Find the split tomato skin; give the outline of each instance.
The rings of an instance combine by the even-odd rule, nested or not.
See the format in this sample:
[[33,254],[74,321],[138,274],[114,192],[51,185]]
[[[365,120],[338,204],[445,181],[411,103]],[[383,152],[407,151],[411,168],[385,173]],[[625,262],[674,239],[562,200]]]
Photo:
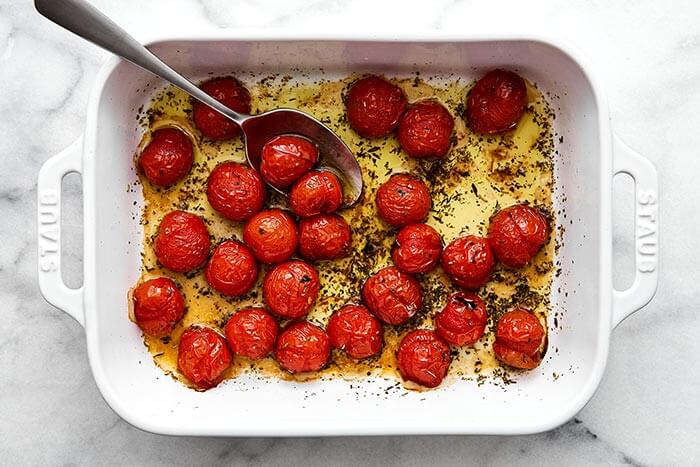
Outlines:
[[545,331],[538,318],[532,313],[522,308],[519,308],[505,313],[499,320],[497,324],[496,339],[502,344],[514,350],[530,355],[534,354],[540,347],[545,334]]
[[525,204],[516,204],[500,211],[491,218],[488,236],[496,257],[500,262],[510,267],[519,268],[526,266],[534,257],[546,242],[550,233],[550,227],[546,217],[537,209]]
[[150,141],[139,156],[139,165],[142,172],[152,185],[164,187],[170,186],[181,180],[190,172],[194,160],[192,140],[185,133],[175,128],[163,128],[154,132]]
[[442,254],[441,263],[443,269],[455,284],[467,290],[477,290],[488,282],[495,267],[495,258],[489,241],[484,238],[472,235],[468,235],[457,239],[447,245]]
[[410,332],[403,338],[398,347],[397,356],[399,371],[404,380],[411,381],[432,389],[440,385],[447,373],[451,361],[450,348],[433,330],[419,329]]
[[223,378],[223,374],[230,366],[232,359],[231,353],[227,345],[225,338],[213,329],[206,327],[192,326],[184,331],[180,338],[178,349],[178,369],[198,390],[207,390],[217,385]]
[[411,157],[419,159],[434,158],[443,158],[447,153],[451,145],[452,135],[454,128],[454,119],[448,110],[439,102],[432,100],[418,101],[406,111],[401,118],[398,130],[398,140],[404,151]]
[[[251,102],[250,93],[240,81],[233,77],[222,77],[209,80],[199,86],[204,92],[233,110],[247,114],[251,112]],[[193,111],[192,115],[195,126],[205,137],[215,140],[229,140],[240,134],[240,129],[237,124],[212,108],[197,100],[193,100]]]
[[474,132],[484,134],[493,134],[502,133],[516,127],[523,114],[528,102],[526,85],[524,80],[514,72],[497,69],[488,73],[479,80],[469,92],[467,98],[467,121],[469,126]]
[[154,243],[154,248],[158,261],[165,267],[172,271],[181,273],[193,271],[201,267],[209,256],[211,244],[209,233],[203,220],[198,216],[185,211],[177,211],[169,212],[161,221]]
[[485,303],[476,294],[465,292],[457,292],[450,296],[446,305],[436,316],[434,320],[437,334],[445,341],[456,346],[473,345],[483,336],[487,322],[488,317]]
[[227,219],[238,222],[246,221],[262,209],[266,198],[266,191],[264,183],[258,172],[251,168],[234,162],[226,162],[217,166],[208,177],[207,186],[207,197],[212,208]]
[[312,217],[319,214],[329,214],[334,212],[342,206],[343,196],[342,186],[337,176],[330,172],[324,170],[322,171],[312,171],[301,177],[293,186],[290,192],[289,198],[290,208],[296,215],[303,218],[308,217]]
[[403,272],[413,274],[429,272],[435,268],[440,260],[442,249],[442,240],[440,234],[433,228],[426,224],[411,224],[402,228],[399,232],[396,239],[396,243],[392,251],[392,258],[395,265]]
[[362,359],[381,353],[383,341],[383,325],[364,305],[348,304],[335,311],[329,320],[327,330],[332,348],[342,350],[353,359]]
[[223,242],[216,247],[205,269],[205,277],[209,285],[214,289],[224,295],[232,297],[237,297],[243,295],[251,290],[257,281],[259,270],[258,265],[251,250],[240,242],[233,240]]
[[261,152],[260,172],[265,181],[279,189],[285,189],[289,187],[312,168],[318,160],[319,152],[315,144],[303,137],[294,135],[281,135],[273,138],[264,145]]
[[327,365],[330,357],[330,340],[327,334],[322,328],[307,321],[290,323],[280,334],[275,347],[275,357],[282,368],[293,374],[320,370]]
[[286,261],[294,254],[298,246],[299,236],[296,224],[291,215],[281,209],[272,209],[262,211],[254,215],[245,225],[243,231],[243,241],[250,248],[257,259],[264,264],[274,264]]
[[272,352],[279,333],[279,326],[276,320],[264,309],[260,307],[249,307],[238,311],[231,316],[225,327],[225,333],[228,343],[233,354],[243,356],[253,360],[264,358]]
[[352,233],[350,228],[344,218],[336,214],[323,214],[301,220],[299,226],[299,253],[304,257],[312,261],[330,260],[337,259],[347,256],[350,250]]
[[385,136],[392,132],[398,125],[400,119],[407,106],[407,100],[402,90],[397,86],[377,76],[372,75],[358,80],[351,85],[346,99],[347,115],[348,121],[353,129],[361,136],[368,138],[376,138]]
[[134,320],[144,333],[156,337],[162,337],[170,333],[174,327],[182,318],[185,312],[185,305],[184,298],[177,285],[172,279],[165,277],[158,277],[142,282],[133,290],[132,297]]
[[390,266],[383,269],[368,278],[365,282],[362,289],[362,297],[365,304],[382,322],[392,325],[398,325],[402,324],[415,315],[422,306],[422,291],[419,283],[412,275],[401,272],[397,267]]
[[263,298],[270,310],[279,317],[287,319],[298,319],[307,315],[316,302],[320,288],[319,274],[313,266],[303,261],[294,260],[277,265],[266,274],[263,283]]
[[410,224],[421,223],[426,219],[432,204],[430,192],[427,186],[421,179],[409,174],[402,173],[393,175],[386,182],[381,185],[377,191],[375,199],[378,213],[381,218],[394,227],[400,227]]

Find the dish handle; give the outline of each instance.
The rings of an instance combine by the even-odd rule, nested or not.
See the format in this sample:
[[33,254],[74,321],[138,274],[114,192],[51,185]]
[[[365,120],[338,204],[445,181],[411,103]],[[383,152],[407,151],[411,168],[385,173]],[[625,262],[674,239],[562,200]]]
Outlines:
[[612,326],[615,327],[626,318],[649,303],[656,293],[658,282],[658,272],[659,198],[658,175],[655,167],[650,161],[629,147],[619,137],[614,136],[613,146],[614,162],[614,175],[625,173],[634,179],[635,187],[635,277],[631,286],[625,290],[613,290],[613,307]]
[[64,175],[75,172],[82,174],[83,137],[82,136],[65,149],[45,162],[40,170],[38,180],[38,275],[40,291],[47,302],[65,312],[84,326],[83,295],[83,287],[75,289],[69,288],[62,279],[61,266],[62,253],[61,248],[61,186]]

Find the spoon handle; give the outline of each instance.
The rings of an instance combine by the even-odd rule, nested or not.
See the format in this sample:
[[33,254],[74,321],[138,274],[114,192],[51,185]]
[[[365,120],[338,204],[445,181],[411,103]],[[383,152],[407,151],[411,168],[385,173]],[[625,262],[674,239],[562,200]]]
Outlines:
[[39,13],[58,25],[118,56],[123,58],[173,84],[200,101],[215,109],[240,125],[248,117],[229,108],[207,94],[190,81],[171,68],[120,27],[86,1],[82,0],[35,0],[35,7]]

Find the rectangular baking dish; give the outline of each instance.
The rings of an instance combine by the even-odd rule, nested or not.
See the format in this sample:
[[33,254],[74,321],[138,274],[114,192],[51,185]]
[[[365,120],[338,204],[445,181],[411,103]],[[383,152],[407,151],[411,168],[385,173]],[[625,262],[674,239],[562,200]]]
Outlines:
[[[142,132],[136,121],[136,112],[163,83],[137,67],[116,58],[108,60],[99,73],[90,102],[85,133],[75,143],[46,162],[38,175],[39,285],[46,300],[75,318],[85,329],[89,359],[95,380],[106,401],[123,419],[144,430],[165,434],[224,436],[298,436],[408,434],[521,434],[545,431],[566,422],[586,404],[598,386],[606,364],[611,330],[630,314],[647,304],[655,293],[658,274],[658,182],[654,166],[611,134],[607,103],[595,74],[577,52],[556,40],[527,35],[391,37],[311,37],[272,32],[217,31],[204,35],[149,42],[152,50],[185,75],[196,79],[215,74],[247,72],[305,74],[312,80],[323,69],[326,78],[368,72],[404,77],[417,69],[423,76],[452,74],[470,81],[493,67],[513,68],[538,86],[548,96],[556,113],[557,153],[555,157],[555,210],[567,213],[557,219],[562,245],[558,253],[562,270],[552,286],[553,311],[562,314],[557,327],[550,323],[549,350],[540,368],[517,377],[516,383],[505,386],[464,380],[425,392],[386,391],[395,382],[378,379],[317,381],[298,383],[245,375],[204,393],[192,391],[164,374],[153,362],[136,327],[127,319],[126,292],[138,278],[142,235],[138,222],[142,199],[131,157]],[[612,180],[617,173],[627,173],[635,179],[636,276],[631,288],[619,292],[612,288],[612,243],[611,212]],[[84,285],[78,289],[67,289],[61,278],[60,222],[62,177],[71,172],[82,173],[84,204]]]

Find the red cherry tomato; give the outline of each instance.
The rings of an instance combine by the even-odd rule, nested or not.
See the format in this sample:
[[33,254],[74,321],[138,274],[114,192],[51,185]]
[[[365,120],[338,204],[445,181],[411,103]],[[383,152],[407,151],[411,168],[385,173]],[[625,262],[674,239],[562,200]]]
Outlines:
[[419,273],[426,273],[432,270],[439,262],[442,250],[442,240],[439,233],[433,228],[426,224],[412,224],[404,227],[400,230],[397,236],[396,243],[392,251],[392,258],[395,264],[401,271],[412,274]]
[[276,320],[262,308],[253,307],[240,310],[231,316],[225,327],[225,334],[229,345],[234,355],[240,355],[248,358],[254,360],[266,357],[272,351],[279,332],[279,326]]
[[351,229],[343,217],[335,214],[322,214],[306,219],[301,219],[299,227],[300,234],[299,239],[299,250],[300,254],[311,261],[322,260],[329,260],[341,258],[345,256],[349,253],[351,242]]
[[505,313],[499,320],[497,324],[496,337],[496,341],[508,348],[525,354],[530,356],[537,352],[541,345],[545,334],[545,331],[539,320],[535,315],[524,309],[516,309]]
[[291,210],[300,217],[310,217],[319,214],[328,214],[333,212],[340,208],[343,198],[342,186],[338,178],[330,172],[326,171],[314,171],[308,173],[296,182],[290,191],[289,200]]
[[527,103],[527,92],[525,81],[518,75],[512,72],[497,69],[488,73],[479,80],[469,92],[467,98],[467,120],[470,128],[477,133],[492,134],[504,132],[515,127],[523,114]]
[[360,135],[367,138],[373,138],[386,136],[396,128],[407,104],[406,97],[400,88],[377,76],[370,76],[353,82],[348,93],[346,103],[348,120],[353,129]]
[[280,263],[289,259],[294,253],[298,244],[298,230],[293,218],[287,213],[279,209],[272,209],[259,212],[250,219],[243,228],[243,240],[251,249],[256,258],[263,263],[268,264]]
[[487,323],[487,313],[485,304],[477,295],[465,292],[457,292],[450,296],[447,304],[442,311],[437,314],[434,320],[437,334],[443,339],[449,343],[457,346],[472,345],[482,337]]
[[432,331],[424,329],[418,329],[407,334],[402,340],[398,347],[397,356],[399,370],[403,379],[414,382],[429,388],[433,388],[439,386],[446,375],[451,362],[450,347]]
[[441,158],[445,156],[450,148],[452,134],[454,127],[454,119],[448,110],[437,101],[427,100],[418,102],[403,114],[399,124],[398,139],[401,146],[408,155],[415,158]]
[[207,227],[199,216],[183,211],[172,211],[162,219],[154,244],[155,252],[160,263],[167,268],[176,272],[189,272],[202,266],[208,257],[211,244]]
[[395,325],[402,324],[414,315],[422,306],[422,293],[420,285],[411,275],[403,273],[397,267],[386,267],[367,279],[362,290],[362,296],[363,300],[370,310],[384,323]]
[[[193,118],[195,125],[205,137],[216,140],[225,140],[232,139],[240,133],[240,129],[237,124],[205,104],[195,100],[193,104]],[[238,80],[232,77],[213,78],[201,84],[200,88],[205,92],[235,111],[248,114],[251,109],[249,92]]]
[[493,345],[494,354],[498,360],[514,368],[530,370],[536,368],[541,362],[541,357],[539,353],[537,353],[530,355],[511,349],[497,341]]
[[312,168],[318,159],[318,149],[315,144],[303,137],[292,135],[281,135],[273,138],[264,145],[261,152],[260,172],[263,178],[271,185],[279,189],[286,189]]
[[345,351],[351,358],[360,359],[376,355],[381,351],[383,340],[383,326],[365,306],[351,304],[345,306],[334,312],[328,322],[327,331],[332,347]]
[[330,346],[329,337],[323,329],[307,321],[290,323],[280,334],[275,347],[275,356],[281,367],[291,373],[307,372],[320,370],[328,363],[330,355]]
[[295,260],[280,264],[276,266],[266,274],[263,283],[263,296],[266,304],[274,314],[287,319],[297,319],[306,315],[313,306],[318,296],[320,285],[318,273],[314,267],[302,261]]
[[249,167],[236,163],[229,162],[218,165],[209,176],[207,184],[207,197],[211,207],[228,219],[235,221],[246,221],[262,209],[266,196],[265,185],[258,172]]
[[443,269],[455,284],[466,289],[473,290],[478,289],[489,281],[495,265],[494,254],[487,239],[471,235],[455,239],[443,251],[441,262]]
[[177,322],[184,316],[185,310],[184,298],[174,281],[165,277],[158,277],[139,284],[134,290],[132,295],[134,318],[135,322],[145,333],[156,337],[160,337],[169,334]]
[[178,350],[178,368],[185,377],[198,388],[205,390],[215,386],[221,381],[224,372],[230,365],[232,358],[230,351],[223,336],[209,327],[190,327],[183,332],[180,338]]
[[395,227],[400,227],[405,225],[424,222],[431,207],[431,198],[429,190],[423,181],[409,174],[396,174],[378,188],[376,195],[376,203],[379,215],[388,223]]
[[489,228],[489,239],[497,259],[505,265],[516,268],[525,266],[536,254],[545,243],[550,233],[549,223],[543,214],[535,208],[522,204],[517,204],[499,211],[491,220]]
[[230,240],[223,242],[216,247],[205,269],[205,278],[212,288],[225,295],[235,297],[242,295],[251,290],[257,280],[259,271],[257,263],[250,249],[238,241]]
[[173,128],[164,128],[154,132],[150,142],[142,152],[139,158],[139,164],[142,171],[150,183],[159,186],[166,186],[173,185],[188,174],[193,164],[193,145],[188,136],[180,130]]

